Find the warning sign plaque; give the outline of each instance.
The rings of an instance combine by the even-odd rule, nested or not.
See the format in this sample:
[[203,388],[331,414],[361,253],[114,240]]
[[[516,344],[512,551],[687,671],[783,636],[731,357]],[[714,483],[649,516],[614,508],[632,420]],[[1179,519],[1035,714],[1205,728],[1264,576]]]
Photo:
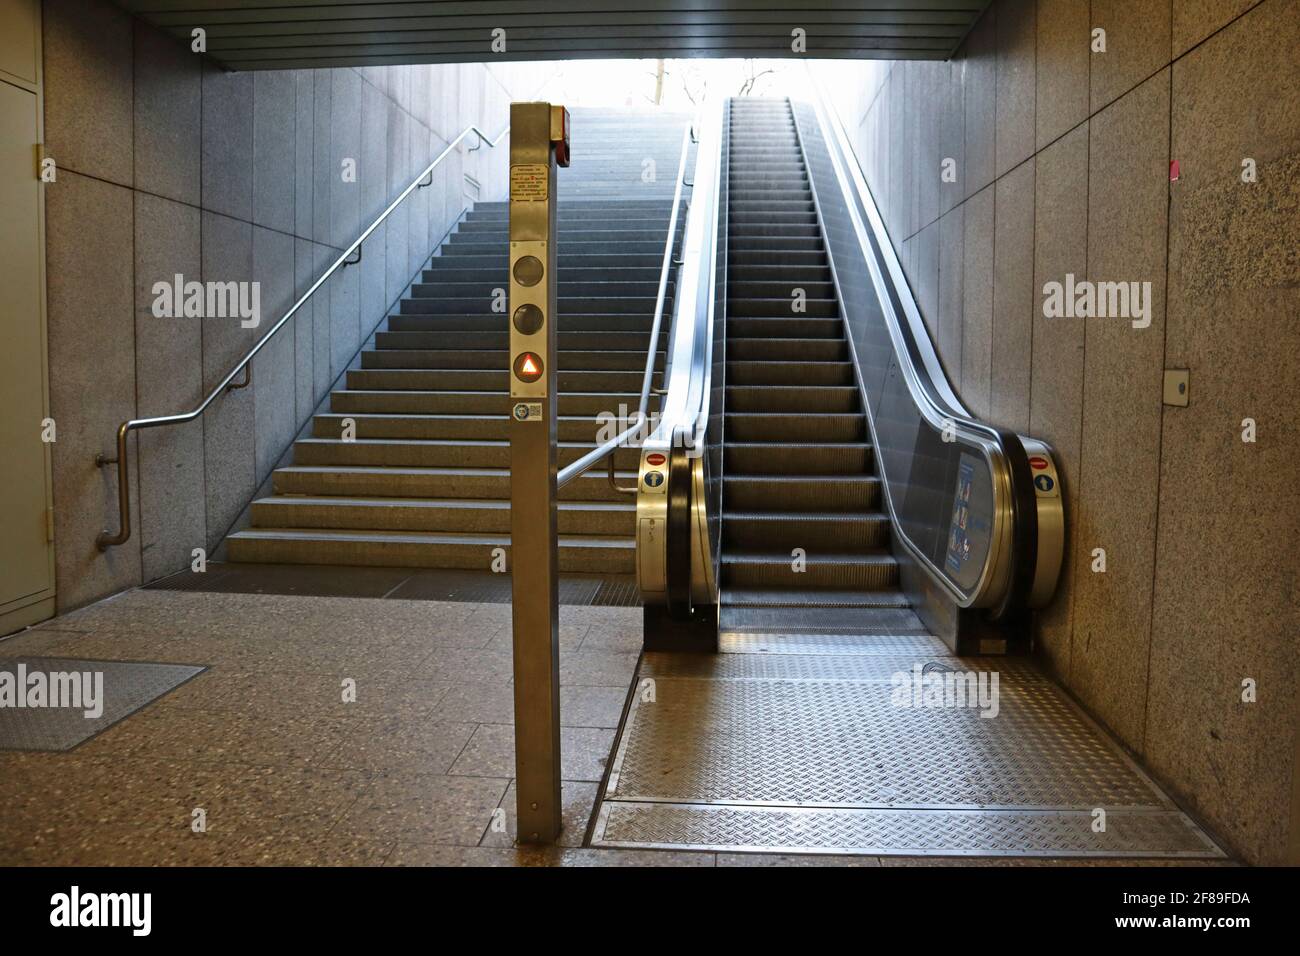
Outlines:
[[549,170],[545,164],[522,164],[510,166],[510,201],[546,201],[548,197],[548,188]]

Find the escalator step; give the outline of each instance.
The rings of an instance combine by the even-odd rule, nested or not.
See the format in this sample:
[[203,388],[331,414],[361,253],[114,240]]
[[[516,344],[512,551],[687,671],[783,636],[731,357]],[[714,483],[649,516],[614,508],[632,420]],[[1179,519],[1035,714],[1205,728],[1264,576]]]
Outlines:
[[724,474],[733,471],[739,474],[753,475],[764,474],[790,475],[809,474],[823,475],[840,474],[850,475],[863,473],[870,470],[873,462],[872,449],[869,444],[853,442],[826,444],[788,443],[773,441],[763,441],[747,443],[732,441],[725,444],[724,455]]
[[881,512],[754,512],[734,511],[728,513],[723,524],[723,546],[729,551],[788,549],[801,546],[811,552],[822,550],[865,552],[880,549],[887,544],[889,537],[889,518]]
[[867,437],[867,429],[862,415],[858,413],[837,413],[827,414],[793,413],[780,414],[764,413],[726,413],[725,432],[727,442],[791,441],[844,442],[864,441]]
[[859,395],[856,387],[850,387],[728,386],[726,390],[726,412],[795,412],[799,411],[822,412],[843,412],[854,411],[859,408]]
[[732,510],[753,511],[818,511],[839,510],[857,512],[875,510],[880,506],[879,480],[873,475],[787,476],[724,474],[724,516]]
[[896,586],[898,582],[898,569],[894,558],[884,551],[856,554],[837,552],[819,552],[814,549],[796,547],[787,552],[753,551],[727,551],[722,558],[722,586],[727,587],[759,586],[792,589],[808,587],[847,588],[877,590]]

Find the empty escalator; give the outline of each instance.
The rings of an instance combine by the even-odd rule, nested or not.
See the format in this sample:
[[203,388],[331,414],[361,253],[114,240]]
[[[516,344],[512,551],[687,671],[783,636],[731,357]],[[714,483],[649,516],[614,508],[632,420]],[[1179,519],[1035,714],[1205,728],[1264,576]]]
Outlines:
[[932,633],[954,649],[1002,650],[1022,639],[1025,628],[1003,628],[1050,599],[1058,576],[1063,536],[1060,492],[1051,449],[1043,442],[976,420],[951,389],[844,129],[821,96],[815,103],[746,99],[730,100],[704,123],[694,204],[683,241],[688,259],[679,282],[670,342],[664,420],[643,451],[638,516],[638,578],[647,606],[647,648],[711,648],[724,633],[832,628],[855,633]]
[[735,101],[729,113],[729,199],[721,582],[721,627],[742,627],[773,616],[775,607],[801,609],[795,616],[806,622],[810,609],[831,606],[907,606],[898,588],[898,568],[889,550],[889,517],[883,510],[870,435],[813,196],[789,103],[783,100]]

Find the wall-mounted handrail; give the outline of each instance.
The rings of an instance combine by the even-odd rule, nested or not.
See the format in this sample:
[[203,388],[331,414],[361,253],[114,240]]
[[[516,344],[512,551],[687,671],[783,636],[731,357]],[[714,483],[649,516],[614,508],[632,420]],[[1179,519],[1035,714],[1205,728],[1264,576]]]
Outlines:
[[[686,179],[686,168],[691,144],[697,140],[693,122],[683,132],[674,196],[664,249],[653,320],[637,414],[628,428],[560,470],[557,476],[557,489],[577,477],[617,449],[646,423],[654,373],[659,349],[659,341],[666,297],[667,285],[672,268],[675,263],[673,254],[684,185],[689,185]],[[634,495],[638,489],[618,487],[611,476],[610,481],[618,491]]]
[[[131,431],[188,422],[198,418],[222,392],[246,387],[252,380],[252,360],[271,338],[276,335],[317,290],[337,271],[360,261],[362,245],[399,205],[429,177],[431,185],[433,170],[468,136],[475,135],[479,143],[494,147],[509,133],[509,125],[494,138],[489,137],[471,123],[427,166],[408,185],[263,336],[258,342],[231,370],[197,407],[186,413],[125,421],[117,428],[117,457],[110,458],[101,453],[96,456],[96,464],[101,467],[116,463],[118,475],[119,531],[115,536],[106,530],[96,538],[100,551],[125,543],[131,535],[129,480],[129,457],[127,453],[127,441]],[[244,380],[237,384],[231,384],[241,371],[245,372]]]

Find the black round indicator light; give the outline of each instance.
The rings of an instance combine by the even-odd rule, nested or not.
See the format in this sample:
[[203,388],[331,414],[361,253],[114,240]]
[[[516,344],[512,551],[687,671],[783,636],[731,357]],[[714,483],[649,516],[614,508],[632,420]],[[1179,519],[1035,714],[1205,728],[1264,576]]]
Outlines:
[[534,256],[529,255],[519,258],[515,263],[513,269],[513,276],[519,284],[529,287],[536,285],[541,279],[544,273],[544,268],[542,262]]
[[512,319],[515,329],[522,334],[533,334],[540,330],[544,321],[544,316],[542,310],[534,304],[525,304],[520,306],[514,311]]

